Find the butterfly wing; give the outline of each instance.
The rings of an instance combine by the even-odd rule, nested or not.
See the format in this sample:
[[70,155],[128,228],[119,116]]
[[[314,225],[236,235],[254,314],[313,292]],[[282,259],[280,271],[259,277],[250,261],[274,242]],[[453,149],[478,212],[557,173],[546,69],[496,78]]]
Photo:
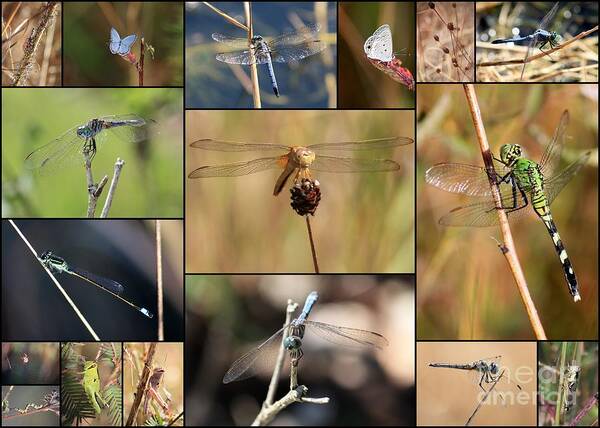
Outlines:
[[135,41],[136,41],[137,37],[135,34],[133,34],[126,37],[121,40],[119,49],[118,50],[119,55],[126,55],[129,53],[132,46]]
[[386,62],[393,60],[392,36],[390,27],[386,23],[377,29],[367,40],[364,45],[364,51],[368,58]]
[[109,47],[112,54],[117,54],[121,41],[120,35],[118,33],[116,29],[112,28],[110,33],[111,37]]

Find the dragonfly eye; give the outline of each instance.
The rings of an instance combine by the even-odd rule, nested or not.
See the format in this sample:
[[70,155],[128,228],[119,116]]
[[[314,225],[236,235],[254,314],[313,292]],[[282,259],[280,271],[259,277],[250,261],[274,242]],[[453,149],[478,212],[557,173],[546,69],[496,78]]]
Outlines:
[[490,369],[492,374],[497,374],[498,372],[498,365],[495,363],[491,363]]
[[295,336],[288,336],[284,341],[284,347],[288,350],[294,350],[300,348],[302,343],[300,338]]

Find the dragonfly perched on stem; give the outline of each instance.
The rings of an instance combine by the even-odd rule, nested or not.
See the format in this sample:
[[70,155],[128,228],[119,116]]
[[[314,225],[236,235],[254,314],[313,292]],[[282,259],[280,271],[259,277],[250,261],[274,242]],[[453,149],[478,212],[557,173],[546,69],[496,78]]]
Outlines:
[[277,144],[243,143],[232,142],[209,139],[201,139],[191,143],[190,147],[210,150],[228,152],[236,152],[257,151],[261,152],[278,150],[285,153],[277,156],[259,158],[248,161],[226,164],[200,167],[190,173],[188,178],[227,177],[242,176],[269,169],[284,169],[274,187],[273,195],[277,196],[281,191],[290,177],[295,173],[294,182],[298,181],[304,178],[311,178],[310,170],[323,172],[344,173],[395,171],[401,166],[395,161],[384,159],[348,158],[320,154],[331,151],[364,151],[393,148],[413,143],[412,138],[402,137],[391,137],[370,140],[315,144],[306,146],[290,146]]
[[[273,368],[273,364],[281,346],[287,350],[291,359],[291,364],[296,366],[304,354],[301,348],[305,332],[307,330],[334,344],[339,345],[358,348],[382,348],[388,345],[387,339],[378,333],[313,321],[307,319],[318,298],[318,293],[314,290],[307,297],[302,311],[299,316],[280,329],[269,338],[234,362],[223,378],[223,383],[228,383],[238,380],[243,380],[256,374],[262,368]],[[289,328],[289,334],[284,335]]]
[[[587,162],[592,152],[586,152],[576,161],[561,171],[558,168],[564,143],[565,133],[569,120],[569,111],[564,111],[552,139],[538,163],[523,156],[522,147],[517,144],[504,144],[500,149],[500,158],[494,157],[497,177],[492,178],[499,186],[502,207],[510,220],[514,220],[531,211],[525,208],[530,205],[546,227],[551,237],[564,272],[569,291],[575,302],[581,300],[577,280],[571,263],[559,234],[549,207],[556,197]],[[425,178],[427,183],[449,192],[464,194],[479,200],[475,203],[455,208],[441,218],[438,223],[447,226],[487,227],[498,224],[497,208],[492,196],[489,175],[484,167],[455,163],[442,163],[433,166],[426,171]]]
[[99,146],[105,142],[108,135],[107,130],[122,141],[135,143],[148,139],[149,133],[149,124],[155,122],[151,120],[146,120],[134,114],[97,117],[82,125],[75,126],[47,144],[31,152],[25,159],[26,168],[43,175],[52,173],[63,168],[78,164],[82,165],[86,156],[92,159],[95,155]]
[[250,42],[245,38],[236,38],[217,33],[212,34],[213,40],[238,50],[231,52],[218,53],[215,58],[224,63],[245,65],[258,64],[266,64],[274,93],[279,98],[279,90],[273,66],[273,62],[283,63],[296,62],[323,51],[326,46],[324,42],[318,39],[319,25],[315,24],[302,27],[292,32],[286,33],[273,38],[266,38],[259,35],[254,35]]
[[519,36],[508,38],[492,40],[491,44],[497,44],[510,43],[524,41],[529,41],[520,76],[520,80],[523,80],[524,72],[527,64],[527,60],[535,48],[538,47],[543,52],[544,47],[549,44],[550,48],[554,48],[562,41],[562,37],[557,32],[551,31],[547,31],[546,28],[558,10],[559,2],[556,2],[548,13],[544,17],[533,33],[526,36]]

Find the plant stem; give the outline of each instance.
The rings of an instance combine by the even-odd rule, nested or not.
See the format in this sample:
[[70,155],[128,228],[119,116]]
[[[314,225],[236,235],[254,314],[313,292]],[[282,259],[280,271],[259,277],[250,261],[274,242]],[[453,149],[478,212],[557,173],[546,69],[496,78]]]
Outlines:
[[85,165],[87,185],[88,197],[87,218],[94,218],[98,200],[108,179],[106,174],[98,184],[94,183],[91,163],[92,159],[89,153],[84,153],[85,161],[84,165]]
[[140,43],[140,58],[137,65],[138,75],[138,86],[144,86],[144,64],[145,46],[145,42],[143,37],[142,36]]
[[151,372],[152,364],[153,360],[156,350],[157,343],[150,343],[149,346],[141,378],[140,377],[135,395],[135,399],[132,405],[127,421],[125,425],[129,426],[133,425],[142,402],[142,399],[146,391],[146,389]]
[[315,273],[320,273],[316,251],[311,227],[310,222],[308,215],[305,216],[307,228],[310,243],[311,251],[313,262]]
[[[262,108],[261,103],[259,81],[258,83],[258,78],[256,62],[254,56],[254,49],[249,49],[252,59],[252,63],[250,64],[251,74],[252,87],[253,91],[253,102],[255,108]],[[244,8],[246,17],[246,21],[248,26],[248,40],[249,46],[252,42],[253,34],[253,26],[251,8],[251,2],[244,2]]]
[[[117,157],[117,161],[115,162],[114,169],[113,177],[111,183],[105,203],[100,218],[106,218],[112,205],[112,203],[116,190],[122,169],[125,163],[126,162]],[[106,180],[108,178],[105,176]]]
[[497,176],[493,165],[493,161],[481,115],[474,87],[472,84],[464,84],[463,86],[468,103],[484,163],[489,177],[491,190],[497,210],[504,243],[501,247],[504,255],[509,265],[522,300],[527,312],[531,325],[538,340],[546,340],[546,335],[534,303],[531,297],[519,259],[516,250],[512,236],[506,213],[503,208],[501,200],[500,193],[496,180]]
[[488,396],[497,384],[503,375],[505,371],[506,370],[503,370],[493,384],[487,391],[484,396],[480,401],[469,418],[465,424],[465,426],[468,426],[473,418],[476,414],[483,403],[484,403]]
[[559,382],[557,390],[557,397],[555,411],[555,415],[553,423],[554,426],[560,426],[560,418],[561,410],[563,406],[564,382],[565,369],[567,349],[567,342],[561,342],[561,353],[559,371]]
[[161,232],[161,220],[156,220],[156,252],[157,274],[157,298],[158,320],[158,341],[164,341],[163,309],[163,288],[162,255],[162,247],[161,243],[162,239]]

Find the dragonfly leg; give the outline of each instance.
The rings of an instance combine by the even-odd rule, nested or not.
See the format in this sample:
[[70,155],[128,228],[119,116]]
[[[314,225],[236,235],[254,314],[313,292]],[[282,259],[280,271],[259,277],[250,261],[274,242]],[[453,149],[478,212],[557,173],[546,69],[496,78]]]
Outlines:
[[[550,42],[546,41],[539,47],[540,50],[553,60],[556,60],[549,54],[551,53],[545,53],[548,51],[544,51],[543,48],[544,47]],[[550,47],[553,48],[552,43],[550,43]]]
[[487,384],[487,372],[484,372],[481,377],[479,382],[479,386],[484,392],[488,392],[487,391],[482,385],[483,382],[485,381]]
[[85,140],[83,151],[84,155],[90,156],[89,157],[90,161],[93,159],[96,153],[96,142],[94,137],[92,137]]

